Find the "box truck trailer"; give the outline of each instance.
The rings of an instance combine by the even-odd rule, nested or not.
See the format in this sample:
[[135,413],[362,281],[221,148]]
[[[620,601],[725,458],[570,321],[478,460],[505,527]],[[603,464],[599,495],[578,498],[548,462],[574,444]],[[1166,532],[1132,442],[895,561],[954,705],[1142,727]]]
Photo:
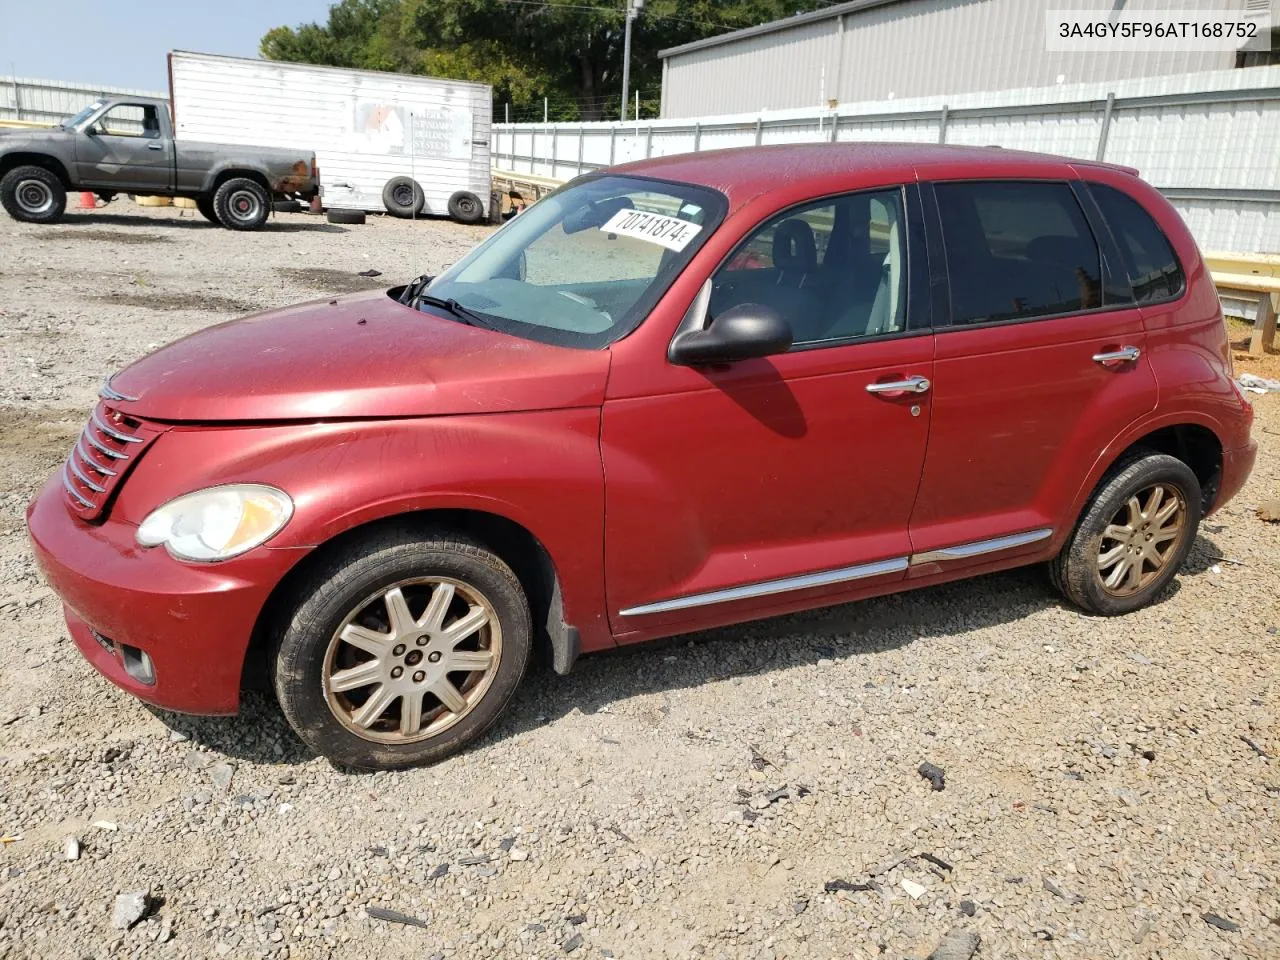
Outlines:
[[176,136],[213,143],[248,143],[315,150],[325,207],[412,216],[449,216],[466,223],[486,219],[490,209],[490,129],[492,117],[492,91],[489,85],[421,76],[174,51],[169,56],[169,81]]

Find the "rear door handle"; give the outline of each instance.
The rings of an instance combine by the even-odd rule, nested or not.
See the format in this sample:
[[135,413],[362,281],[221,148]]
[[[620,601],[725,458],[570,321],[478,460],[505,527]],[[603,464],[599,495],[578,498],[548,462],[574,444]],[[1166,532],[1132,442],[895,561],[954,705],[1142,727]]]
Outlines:
[[1139,358],[1141,352],[1138,347],[1129,345],[1114,351],[1097,353],[1092,356],[1093,361],[1102,364],[1122,362],[1131,362]]
[[159,151],[164,149],[163,143],[157,142],[153,142],[148,145],[147,149],[155,151]]
[[877,394],[908,393],[922,394],[930,390],[931,386],[930,380],[922,376],[914,375],[902,380],[868,383],[865,388],[868,393]]

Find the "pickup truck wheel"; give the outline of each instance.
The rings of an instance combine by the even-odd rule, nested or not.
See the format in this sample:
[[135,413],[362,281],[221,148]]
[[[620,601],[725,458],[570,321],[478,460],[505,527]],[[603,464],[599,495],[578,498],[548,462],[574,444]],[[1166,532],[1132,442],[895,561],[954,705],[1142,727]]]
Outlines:
[[204,218],[215,224],[220,224],[212,200],[206,197],[197,197],[195,202],[197,209]]
[[213,206],[219,222],[225,227],[235,230],[257,230],[265,224],[271,209],[271,200],[267,190],[255,181],[245,178],[232,178],[220,185],[214,195]]
[[1165,454],[1142,451],[1116,465],[1095,491],[1069,541],[1050,566],[1051,580],[1068,599],[1089,612],[1107,617],[1124,614],[1150,604],[1174,577],[1190,552],[1201,517],[1202,490],[1195,474],[1183,461]]
[[397,217],[409,218],[421,213],[425,202],[425,195],[420,185],[410,177],[401,176],[390,179],[384,186],[381,198],[389,214]]
[[64,213],[66,204],[66,191],[58,177],[43,167],[28,165],[17,167],[7,173],[0,181],[0,202],[12,218],[19,221],[35,223],[52,223],[58,221]]
[[437,761],[470,745],[500,717],[524,674],[531,650],[531,615],[518,579],[504,561],[472,540],[449,532],[421,535],[409,530],[386,530],[311,571],[298,585],[291,613],[279,629],[273,664],[275,689],[284,714],[304,743],[339,764],[368,769],[391,769]]
[[465,191],[458,191],[449,198],[448,205],[448,210],[451,217],[460,222],[468,224],[473,224],[478,222],[484,217],[483,206],[479,198],[475,194]]

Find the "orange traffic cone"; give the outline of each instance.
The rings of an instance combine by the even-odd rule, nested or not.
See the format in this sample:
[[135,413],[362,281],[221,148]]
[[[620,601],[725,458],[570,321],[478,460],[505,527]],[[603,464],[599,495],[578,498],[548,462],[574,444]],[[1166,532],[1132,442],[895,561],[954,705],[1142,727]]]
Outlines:
[[96,195],[92,192],[85,191],[80,193],[80,208],[85,209],[96,209],[97,201]]

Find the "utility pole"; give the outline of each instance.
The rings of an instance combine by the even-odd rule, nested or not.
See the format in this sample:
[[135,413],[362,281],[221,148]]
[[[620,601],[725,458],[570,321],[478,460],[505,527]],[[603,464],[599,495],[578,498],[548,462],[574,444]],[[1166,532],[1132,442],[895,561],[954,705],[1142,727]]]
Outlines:
[[628,101],[630,70],[632,23],[637,17],[644,4],[644,0],[626,0],[625,28],[624,39],[624,54],[621,101],[621,120],[625,121]]

